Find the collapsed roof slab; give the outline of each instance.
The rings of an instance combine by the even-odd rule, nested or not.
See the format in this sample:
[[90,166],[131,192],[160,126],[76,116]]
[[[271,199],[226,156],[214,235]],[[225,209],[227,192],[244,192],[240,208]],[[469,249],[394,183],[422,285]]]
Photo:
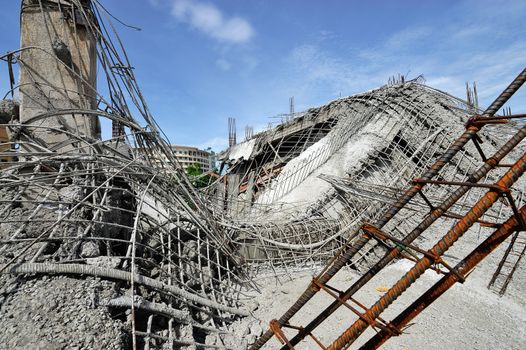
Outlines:
[[[249,158],[237,159],[237,163],[225,177],[229,183],[228,189],[238,190],[225,196],[217,211],[232,221],[230,229],[238,225],[241,237],[246,237],[247,229],[242,223],[251,223],[262,228],[249,230],[252,240],[249,244],[252,251],[266,250],[270,260],[279,264],[280,259],[288,261],[311,261],[313,254],[322,260],[339,245],[319,244],[331,236],[333,243],[344,239],[354,226],[365,220],[373,220],[376,214],[392,202],[397,190],[419,176],[451,143],[463,131],[473,109],[467,102],[416,82],[405,83],[386,86],[364,93],[330,102],[324,106],[308,110],[302,118],[323,118],[337,121],[324,136],[307,147],[303,144],[295,145],[299,154],[269,173],[273,165],[283,160],[275,160],[272,149],[267,149],[268,158],[254,152]],[[476,167],[480,158],[475,145],[470,144],[453,159],[452,164],[441,171],[439,177],[466,179]],[[500,126],[499,132],[493,132],[491,125],[480,133],[481,146],[486,154],[492,154],[516,128],[513,124]],[[295,230],[294,236],[287,233],[298,221],[311,219],[315,215],[318,220],[326,220],[328,230],[312,227],[307,230]],[[330,178],[339,178],[360,190],[372,192],[374,197],[383,196],[384,201],[371,201],[371,195],[358,195],[359,191],[351,191],[335,186],[335,182],[326,180]],[[249,140],[253,144],[262,143],[274,130],[270,130]],[[449,193],[442,189],[426,195],[439,200]],[[284,132],[291,125],[296,133],[298,124],[289,122],[276,129],[276,133]],[[341,223],[335,235],[333,230],[335,221]],[[248,142],[230,148],[235,153],[235,147],[244,147]],[[311,246],[322,247],[313,253]],[[302,133],[311,131],[309,126]],[[408,221],[412,214],[407,213]],[[280,254],[270,253],[279,250]],[[277,229],[268,229],[269,225]],[[305,250],[299,249],[304,244]],[[287,250],[286,246],[295,247]]]

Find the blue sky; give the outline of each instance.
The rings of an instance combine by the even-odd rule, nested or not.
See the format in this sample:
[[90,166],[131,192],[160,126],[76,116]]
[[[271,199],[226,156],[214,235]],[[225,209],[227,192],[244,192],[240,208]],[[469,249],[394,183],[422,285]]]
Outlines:
[[[471,0],[461,1],[343,1],[291,0],[287,1],[239,0],[210,1],[202,0],[99,0],[119,19],[143,30],[137,31],[116,24],[127,49],[140,85],[154,115],[172,143],[194,145],[204,148],[210,146],[216,150],[224,148],[227,142],[227,118],[237,118],[238,140],[243,138],[245,124],[260,130],[278,119],[272,117],[288,111],[288,98],[294,95],[297,111],[320,105],[338,97],[349,95],[380,86],[392,75],[408,74],[409,78],[424,74],[427,84],[461,97],[465,97],[465,82],[477,81],[480,103],[485,106],[522,70],[526,62],[526,1]],[[0,49],[3,53],[19,46],[19,1],[4,0],[1,14]],[[526,108],[526,87],[509,102],[513,112],[524,112]],[[5,86],[6,68],[0,65],[1,88]]]

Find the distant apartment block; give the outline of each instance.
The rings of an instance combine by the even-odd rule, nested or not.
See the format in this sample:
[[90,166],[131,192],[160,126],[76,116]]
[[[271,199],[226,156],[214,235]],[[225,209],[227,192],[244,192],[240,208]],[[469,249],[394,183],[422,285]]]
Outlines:
[[199,165],[202,171],[205,172],[212,170],[216,167],[217,156],[211,149],[205,150],[201,150],[195,147],[175,145],[170,146],[174,152],[176,157],[182,166],[185,170],[191,165]]
[[[202,172],[207,172],[216,168],[217,162],[217,154],[209,148],[206,150],[202,150],[195,147],[176,145],[169,145],[182,168],[185,170],[192,165],[198,165]],[[153,162],[153,164],[160,164],[158,165],[170,163],[170,159],[163,153],[154,152],[154,154],[145,151]],[[141,152],[141,147],[137,149]]]
[[215,167],[216,157],[215,153],[211,150],[201,150],[195,147],[173,145],[169,147],[171,147],[174,152],[177,159],[182,166],[185,170],[191,165],[197,164],[203,172],[211,171]]

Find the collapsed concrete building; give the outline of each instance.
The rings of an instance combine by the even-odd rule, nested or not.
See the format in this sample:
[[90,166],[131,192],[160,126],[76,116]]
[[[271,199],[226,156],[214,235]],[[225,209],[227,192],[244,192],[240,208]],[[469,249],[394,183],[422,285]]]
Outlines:
[[[401,330],[383,321],[377,323],[364,317],[378,305],[386,308],[388,304],[375,304],[369,309],[350,297],[397,255],[417,263],[433,255],[419,248],[437,240],[437,233],[453,226],[455,230],[465,230],[464,221],[484,196],[486,185],[476,185],[480,181],[492,183],[524,168],[525,146],[523,139],[526,128],[520,124],[502,123],[508,117],[497,117],[497,125],[487,126],[475,136],[465,131],[473,127],[474,115],[491,116],[509,91],[499,97],[487,111],[478,110],[476,106],[421,84],[417,80],[390,85],[365,93],[334,101],[325,106],[313,109],[277,128],[258,134],[254,138],[232,147],[221,156],[230,168],[225,180],[216,190],[225,200],[219,205],[230,217],[232,226],[239,235],[237,240],[247,251],[247,259],[259,265],[263,262],[283,268],[315,266],[317,261],[329,261],[292,306],[278,319],[270,320],[270,328],[250,349],[258,349],[273,336],[283,343],[282,349],[292,348],[309,337],[313,338],[308,346],[335,349],[347,348],[355,339],[342,329],[342,336],[329,346],[321,344],[312,332],[343,304],[357,314],[356,328],[370,325],[390,336],[400,334]],[[524,178],[511,183],[509,200],[491,205],[479,217],[478,226],[472,229],[481,237],[487,237],[507,219],[516,217],[518,222],[525,222],[517,208],[524,208]],[[526,249],[524,239],[518,239],[523,223],[508,233],[515,234],[489,284],[503,294]],[[345,291],[335,289],[326,284],[345,264],[365,275]],[[328,293],[337,300],[306,324],[289,323],[291,318],[304,319],[305,310],[319,310],[320,306],[309,302],[320,290]],[[434,268],[437,273],[461,276],[444,261],[443,270]],[[331,332],[335,324],[330,323],[318,331],[320,336]],[[349,298],[364,311],[357,311],[344,302]],[[453,251],[460,256],[468,254],[461,248]],[[400,287],[394,287],[387,292],[400,293]],[[515,162],[516,168],[510,173],[505,171]],[[409,285],[418,277],[410,276],[407,280]],[[509,89],[513,92],[517,85],[514,81]],[[414,251],[408,255],[403,252],[409,248]],[[467,186],[457,191],[453,186]],[[477,248],[488,253],[488,247]],[[500,165],[504,158],[510,163]],[[413,252],[423,253],[422,259]],[[526,77],[524,70],[518,79]],[[523,118],[522,114],[508,118]],[[466,141],[475,138],[471,144]]]
[[[11,95],[16,101],[3,101],[0,126],[7,130],[8,138],[0,142],[0,158],[5,159],[0,177],[0,337],[8,348],[145,348],[260,348],[273,335],[291,347],[309,334],[301,327],[296,335],[284,330],[292,317],[320,290],[330,290],[326,282],[345,265],[368,277],[386,255],[416,263],[433,256],[428,247],[445,230],[460,223],[497,180],[512,169],[517,174],[499,199],[478,218],[476,230],[479,237],[491,237],[507,218],[524,219],[524,173],[525,127],[510,121],[520,116],[493,116],[526,79],[526,69],[485,112],[471,98],[465,101],[424,85],[422,80],[394,81],[378,89],[337,100],[299,114],[295,118],[229,148],[222,155],[224,176],[200,193],[193,188],[148,109],[118,37],[110,29],[108,12],[95,0],[24,0],[21,4],[21,48],[2,56],[11,75],[18,66],[20,80],[17,86],[12,78]],[[271,328],[261,336],[261,326],[254,327],[250,315],[257,307],[254,298],[260,276],[289,274],[298,269],[309,269],[320,273],[282,319],[271,321]],[[517,222],[500,237],[512,236],[508,251],[524,254]],[[366,309],[357,318],[382,331],[397,332]],[[429,237],[412,232],[438,209],[442,210]],[[502,266],[511,264],[515,269],[494,278],[511,278],[522,255],[504,254]],[[433,268],[445,277],[460,273],[436,257]],[[99,126],[112,124],[112,138],[102,139]],[[104,95],[97,88],[97,75],[109,89]],[[317,327],[324,317],[312,321],[305,329]],[[403,239],[411,231],[414,243]]]
[[[336,100],[324,106],[311,109],[284,124],[256,135],[252,138],[229,148],[221,156],[228,169],[225,181],[218,183],[216,191],[221,198],[219,206],[232,221],[247,252],[248,261],[303,264],[307,262],[324,261],[331,257],[348,235],[366,220],[374,220],[399,196],[404,184],[409,184],[436,160],[437,155],[442,154],[462,131],[470,115],[483,112],[467,102],[421,84],[420,79],[388,85],[372,91]],[[480,157],[474,145],[470,145],[457,154],[452,165],[441,172],[440,177],[465,181],[477,166]],[[487,154],[492,154],[517,130],[517,126],[507,125],[497,129],[490,127],[480,134],[481,146]],[[428,197],[438,201],[450,192],[443,188],[438,194],[429,188]],[[368,255],[357,256],[351,263],[359,267],[362,261],[367,268]],[[409,226],[417,217],[408,211],[403,220]],[[414,207],[428,207],[422,198]]]

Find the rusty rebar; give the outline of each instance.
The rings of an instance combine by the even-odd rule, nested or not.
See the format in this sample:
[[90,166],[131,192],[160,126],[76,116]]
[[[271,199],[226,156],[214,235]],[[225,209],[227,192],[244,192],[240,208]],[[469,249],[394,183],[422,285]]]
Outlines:
[[[472,125],[467,127],[464,133],[457,139],[453,143],[426,172],[422,175],[421,179],[431,179],[462,149],[477,133],[481,129],[477,126]],[[320,274],[317,278],[322,283],[326,283],[344,266],[346,262],[366,245],[369,239],[367,237],[361,236],[352,246],[348,243],[337,254],[331,261],[331,266]],[[526,81],[526,67],[521,72],[484,112],[483,116],[488,117],[493,116]],[[402,195],[383,215],[374,226],[381,228],[395,216],[423,187],[419,184],[415,184]],[[302,294],[298,299],[278,320],[279,324],[284,325],[317,293],[311,284]],[[274,334],[270,328],[250,347],[250,350],[256,350],[261,348]]]
[[[509,219],[459,263],[454,268],[460,275],[466,275],[479,263],[492,252],[514,232],[519,226],[519,221],[515,215],[509,218]],[[451,287],[458,282],[458,278],[452,273],[448,273],[430,288],[421,296],[389,323],[395,327],[400,328],[405,326],[414,318],[443,294]],[[379,348],[384,343],[393,335],[382,330],[366,342],[359,350],[370,350]],[[526,220],[526,205],[520,209],[521,216]]]
[[[503,194],[497,190],[491,190],[486,193],[458,223],[450,230],[446,234],[430,251],[430,253],[440,256],[446,252],[494,203]],[[375,319],[425,272],[435,261],[425,256],[424,256],[392,287],[364,314],[367,318]],[[342,349],[349,345],[368,327],[367,323],[359,319],[350,327],[337,339],[329,347],[330,350]],[[523,154],[521,158],[512,166],[496,184],[498,186],[502,188],[509,189],[522,175],[526,170],[526,154]]]
[[[460,186],[447,198],[439,205],[429,213],[425,217],[418,226],[413,229],[403,240],[403,244],[410,244],[425,230],[429,227],[470,190],[470,186]],[[469,177],[468,181],[473,182],[477,182],[484,177],[491,170],[495,168],[502,159],[526,137],[526,124],[507,142],[475,172]],[[342,296],[342,300],[347,300],[370,280],[380,271],[392,261],[399,256],[401,249],[396,247],[389,251],[372,267],[364,274],[350,287],[345,292]],[[310,332],[311,332],[318,326],[331,314],[338,309],[341,304],[337,301],[334,301],[322,312],[307,325],[295,336],[289,341],[294,345],[298,343]],[[287,350],[283,346],[281,350]]]

